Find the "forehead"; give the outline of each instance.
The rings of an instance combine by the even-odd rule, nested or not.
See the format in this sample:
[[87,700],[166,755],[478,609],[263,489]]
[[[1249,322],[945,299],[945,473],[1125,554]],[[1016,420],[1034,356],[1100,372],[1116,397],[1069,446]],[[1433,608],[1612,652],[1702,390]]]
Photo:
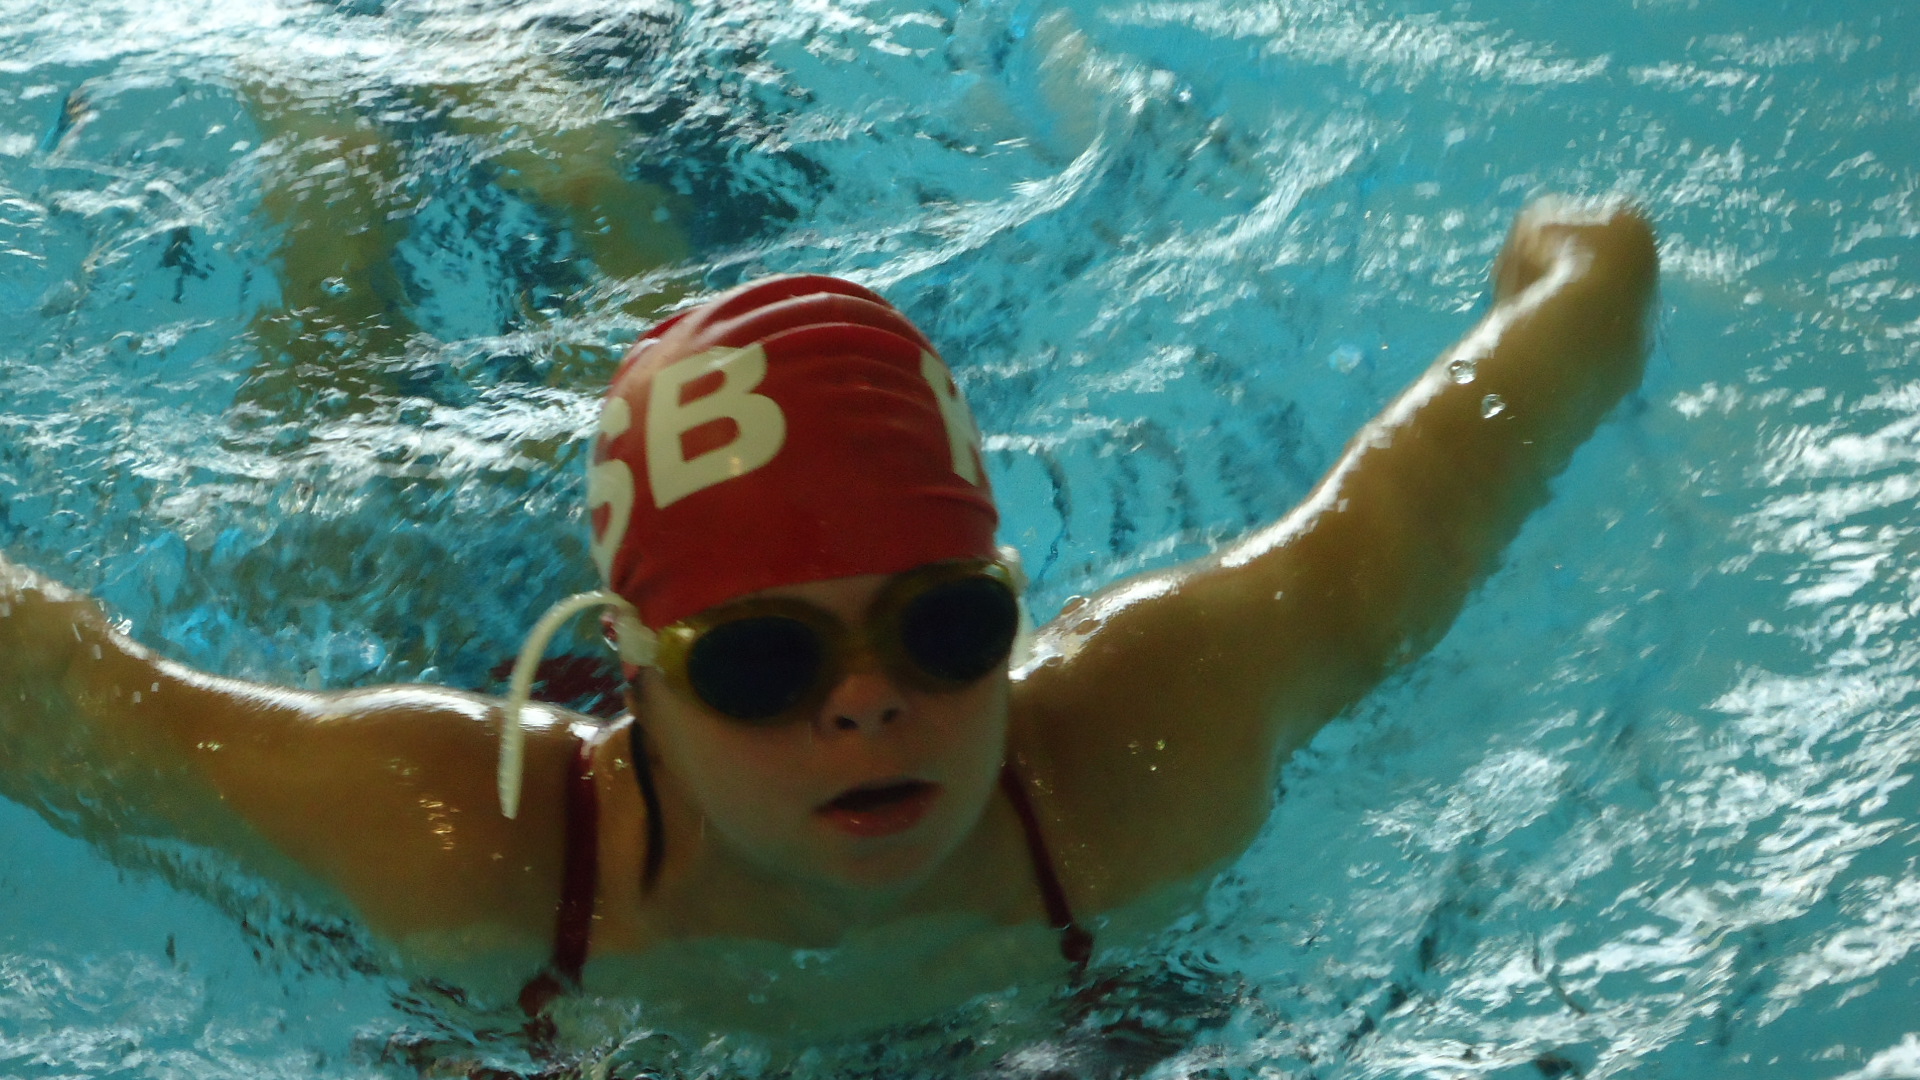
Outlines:
[[855,618],[863,613],[893,576],[880,574],[863,574],[774,587],[741,595],[720,606],[756,599],[792,599],[806,602],[826,610]]

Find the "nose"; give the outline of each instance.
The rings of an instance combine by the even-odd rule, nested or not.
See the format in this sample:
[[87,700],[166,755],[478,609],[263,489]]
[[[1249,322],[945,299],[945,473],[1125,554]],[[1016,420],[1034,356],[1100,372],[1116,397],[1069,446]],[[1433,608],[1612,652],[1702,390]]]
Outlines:
[[818,722],[828,731],[875,735],[902,715],[907,707],[903,693],[890,677],[876,666],[861,665],[847,672],[835,686],[822,704]]

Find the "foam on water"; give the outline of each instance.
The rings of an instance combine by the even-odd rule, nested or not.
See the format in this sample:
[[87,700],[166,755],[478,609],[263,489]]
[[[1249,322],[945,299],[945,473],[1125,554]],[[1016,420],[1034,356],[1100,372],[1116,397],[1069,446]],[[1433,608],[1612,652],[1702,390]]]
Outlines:
[[[327,687],[424,678],[487,690],[534,613],[587,582],[578,444],[615,351],[641,324],[636,296],[692,296],[768,271],[846,273],[884,290],[940,342],[986,431],[993,478],[1043,611],[1131,571],[1193,556],[1289,508],[1361,423],[1469,323],[1510,216],[1536,191],[1628,192],[1660,223],[1665,277],[1659,346],[1644,387],[1579,456],[1447,639],[1298,755],[1258,845],[1097,1007],[986,1001],[887,1045],[826,1048],[794,1064],[733,1039],[690,1048],[647,1037],[644,1010],[591,1048],[665,1073],[838,1075],[1645,1076],[1889,1077],[1915,1075],[1920,933],[1915,495],[1920,492],[1916,163],[1920,19],[1899,4],[1612,0],[1573,8],[1516,0],[827,3],[11,3],[0,3],[0,410],[0,539],[11,556],[100,593],[146,642],[210,671]],[[363,963],[349,927],[306,926],[230,889],[208,903],[148,869],[122,871],[16,803],[0,804],[0,1074],[27,1076],[401,1076],[437,1056],[531,1069],[521,1050]],[[262,87],[292,87],[378,136],[379,206],[405,224],[394,303],[417,330],[385,350],[341,341],[334,377],[274,384],[257,317],[282,305],[268,192],[298,179],[257,116]],[[565,227],[494,181],[512,131],[483,139],[448,118],[535,55],[561,73],[502,105],[528,125],[626,124],[632,176],[671,193],[692,255],[631,281],[595,274]],[[135,859],[192,878],[189,855]]]

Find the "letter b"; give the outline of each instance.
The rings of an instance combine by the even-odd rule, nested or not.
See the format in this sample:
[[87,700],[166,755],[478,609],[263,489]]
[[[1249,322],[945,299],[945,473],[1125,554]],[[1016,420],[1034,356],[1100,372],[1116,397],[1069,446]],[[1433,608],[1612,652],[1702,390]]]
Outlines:
[[[721,481],[739,477],[770,462],[784,443],[787,423],[778,405],[768,397],[751,392],[766,376],[767,361],[764,349],[758,344],[739,349],[725,348],[712,349],[665,366],[654,374],[649,398],[646,437],[648,477],[655,506],[660,508]],[[738,433],[731,442],[696,455],[690,460],[685,457],[682,436],[698,426],[722,419],[733,421]],[[690,383],[716,371],[723,377],[718,388],[689,402],[681,403],[682,389]]]

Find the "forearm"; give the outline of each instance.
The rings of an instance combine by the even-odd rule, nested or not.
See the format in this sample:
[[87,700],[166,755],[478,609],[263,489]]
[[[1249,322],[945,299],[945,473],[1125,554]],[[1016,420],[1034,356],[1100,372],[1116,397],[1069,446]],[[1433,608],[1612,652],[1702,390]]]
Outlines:
[[190,705],[198,690],[176,665],[166,664],[116,631],[99,605],[85,597],[0,558],[0,749],[0,793],[29,805],[83,836],[169,835],[232,848],[237,821],[221,807],[221,797],[194,760],[196,755],[217,752],[222,734],[205,729],[219,714]]
[[1523,215],[1497,271],[1493,311],[1358,435],[1306,501],[1285,519],[1196,564],[1129,580],[1072,609],[1039,635],[1040,661],[1016,687],[1015,752],[1027,754],[1062,799],[1086,808],[1084,820],[1113,823],[1104,840],[1150,876],[1186,875],[1239,851],[1268,818],[1275,766],[1402,663],[1437,640],[1579,444],[1639,378],[1644,361],[1645,317],[1657,270],[1652,235],[1643,219],[1624,212],[1587,222],[1550,204]]
[[1658,271],[1652,232],[1641,217],[1618,209],[1601,220],[1537,220],[1549,212],[1538,207],[1521,220],[1495,273],[1496,303],[1483,320],[1357,437],[1294,523],[1298,571],[1320,576],[1310,584],[1330,597],[1333,620],[1352,636],[1336,645],[1355,665],[1355,683],[1365,686],[1387,666],[1428,646],[1445,631],[1470,590],[1490,569],[1529,513],[1546,500],[1547,485],[1613,406],[1639,382],[1645,360],[1647,314]]

